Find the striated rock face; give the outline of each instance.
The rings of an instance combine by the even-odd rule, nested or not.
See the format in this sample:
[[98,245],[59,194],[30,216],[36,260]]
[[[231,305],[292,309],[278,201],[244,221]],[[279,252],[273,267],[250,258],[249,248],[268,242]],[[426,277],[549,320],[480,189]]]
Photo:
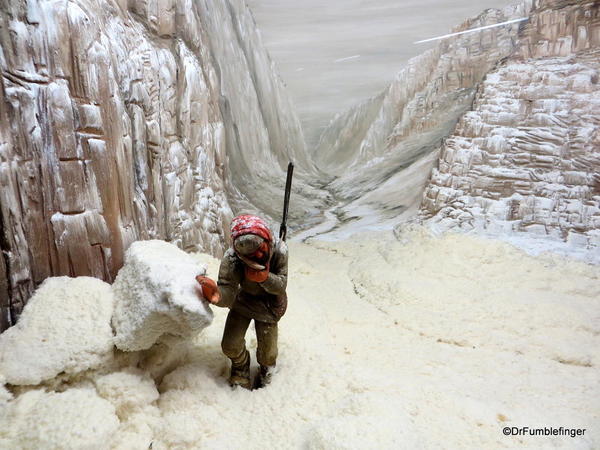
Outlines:
[[[388,219],[397,222],[398,217],[415,215],[418,210],[422,194],[443,139],[451,133],[462,114],[470,109],[478,85],[497,63],[514,51],[519,24],[513,24],[442,41],[433,49],[409,61],[407,67],[399,73],[384,93],[336,117],[325,131],[314,156],[320,167],[338,177],[329,187],[345,206],[336,211],[341,222],[359,219],[359,223],[351,224],[354,230],[370,222],[375,228]],[[527,16],[531,3],[527,1],[519,5],[502,10],[487,10],[478,17],[468,20],[455,30],[459,31]]]
[[478,93],[472,110],[462,117],[451,137],[447,139],[441,153],[438,168],[434,170],[424,196],[420,216],[437,228],[475,229],[495,235],[525,231],[568,243],[576,248],[589,249],[597,248],[600,242],[600,5],[596,1],[537,1],[529,21],[520,34],[518,50],[497,69],[487,76]]
[[[258,208],[274,216],[281,206],[273,197],[284,183],[284,162],[295,157],[300,177],[312,170],[306,159],[300,126],[260,39],[251,15],[242,0],[197,1],[85,0],[62,2],[43,0],[21,0],[4,3],[0,17],[1,75],[0,89],[0,227],[0,330],[14,323],[27,298],[40,282],[50,275],[90,275],[112,282],[130,242],[142,239],[166,239],[186,250],[203,250],[219,256],[228,237],[226,231],[234,210]],[[307,189],[313,201],[321,201],[316,190]],[[249,194],[241,195],[239,185]]]

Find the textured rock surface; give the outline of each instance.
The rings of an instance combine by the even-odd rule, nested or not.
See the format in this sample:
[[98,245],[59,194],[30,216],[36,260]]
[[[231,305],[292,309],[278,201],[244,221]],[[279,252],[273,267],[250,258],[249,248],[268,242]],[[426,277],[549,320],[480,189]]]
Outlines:
[[125,263],[112,286],[115,297],[115,309],[112,319],[112,323],[115,330],[115,344],[120,350],[132,351],[149,349],[165,334],[188,337],[200,331],[211,323],[213,315],[208,302],[198,299],[196,276],[205,274],[206,268],[198,265],[192,257],[172,244],[157,240],[135,241],[126,252]]
[[[187,250],[206,251],[219,256],[227,239],[226,230],[233,210],[258,208],[271,215],[278,213],[285,175],[281,165],[291,157],[297,161],[299,178],[312,170],[306,159],[301,129],[243,0],[196,1],[84,0],[61,2],[42,0],[19,0],[6,3],[0,16],[1,67],[0,102],[0,249],[0,330],[14,323],[27,298],[41,281],[52,275],[90,275],[112,282],[130,242],[141,239],[166,239]],[[321,201],[319,191],[308,187],[301,192],[310,204]],[[237,187],[244,186],[244,196]]]
[[[400,215],[413,216],[418,210],[422,194],[443,139],[451,133],[461,115],[469,109],[478,85],[489,71],[502,59],[506,57],[514,50],[519,24],[514,24],[442,41],[433,49],[409,61],[407,67],[399,73],[385,92],[336,117],[322,136],[314,158],[323,169],[339,177],[328,186],[344,206],[335,212],[341,222],[361,221],[351,225],[354,230],[368,222],[377,227],[387,219],[397,220]],[[464,22],[457,31],[526,16],[531,2],[525,2],[520,5],[502,10],[487,10],[478,17]]]
[[525,231],[565,241],[571,246],[590,250],[600,246],[600,4],[592,1],[537,1],[531,17],[521,33],[517,52],[487,76],[478,93],[472,110],[462,117],[452,136],[447,139],[440,156],[438,168],[434,170],[423,201],[420,215],[438,228],[478,229],[491,234],[502,234]]
[[437,48],[413,59],[386,92],[337,117],[322,136],[315,159],[338,178],[327,186],[341,202],[328,212],[334,218],[324,230],[330,238],[342,238],[361,229],[381,229],[417,216],[439,230],[458,228],[502,237],[535,251],[550,249],[570,252],[591,261],[600,259],[596,250],[600,242],[600,83],[600,6],[594,1],[535,0],[502,11],[487,11],[475,20],[467,21],[460,29],[526,16],[530,19],[520,24],[459,36],[440,43]]
[[43,283],[28,302],[18,323],[0,335],[0,378],[4,377],[7,383],[22,385],[34,385],[53,378],[60,373],[71,375],[101,366],[112,358],[113,344],[113,332],[111,326],[111,316],[113,312],[114,298],[110,285],[100,280],[89,277],[70,278],[66,277],[51,277]]

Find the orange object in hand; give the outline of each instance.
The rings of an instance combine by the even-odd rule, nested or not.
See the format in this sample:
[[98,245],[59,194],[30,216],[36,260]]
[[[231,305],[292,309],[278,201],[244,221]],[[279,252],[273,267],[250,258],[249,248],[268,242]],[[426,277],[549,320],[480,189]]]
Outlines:
[[196,281],[200,284],[202,295],[209,303],[214,304],[218,303],[221,299],[219,289],[215,281],[205,276],[199,275],[196,277]]
[[265,269],[261,270],[252,269],[251,267],[246,266],[245,269],[245,275],[248,280],[256,282],[264,282],[268,277],[269,272],[269,268],[267,264],[267,266]]

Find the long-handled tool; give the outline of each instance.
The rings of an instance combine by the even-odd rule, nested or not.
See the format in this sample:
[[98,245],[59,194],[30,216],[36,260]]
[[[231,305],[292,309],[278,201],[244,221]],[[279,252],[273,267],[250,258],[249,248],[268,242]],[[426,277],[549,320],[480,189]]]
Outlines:
[[288,213],[292,179],[294,166],[292,162],[289,162],[287,171],[287,175],[285,191],[284,204],[283,214],[279,232],[279,237],[284,241],[286,240],[287,232],[287,219]]

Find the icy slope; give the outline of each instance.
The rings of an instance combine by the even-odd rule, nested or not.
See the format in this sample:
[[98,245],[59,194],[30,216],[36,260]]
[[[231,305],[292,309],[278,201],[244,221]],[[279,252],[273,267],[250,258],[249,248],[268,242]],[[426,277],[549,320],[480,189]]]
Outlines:
[[328,195],[302,181],[315,171],[307,159],[299,122],[243,0],[194,1],[88,0],[57,2],[42,0],[9,1],[0,16],[0,34],[2,78],[0,85],[0,243],[0,330],[13,323],[26,300],[41,281],[51,275],[88,275],[111,281],[122,264],[124,251],[134,240],[155,238],[171,240],[186,250],[202,250],[219,256],[228,237],[226,229],[233,214],[243,209],[258,211],[278,219],[285,180],[284,166],[291,157],[296,163],[295,207],[292,221],[319,207]]
[[600,262],[600,10],[595,1],[564,2],[540,1],[520,35],[518,52],[486,77],[474,103],[473,110],[464,115],[442,149],[438,168],[434,169],[421,206],[421,216],[437,229],[457,228],[517,239],[523,245],[529,245],[526,233],[533,233],[539,245],[540,237],[559,243],[566,240],[565,248],[590,252],[589,258]]
[[[290,243],[289,310],[280,323],[279,371],[270,387],[256,391],[232,390],[226,385],[227,360],[219,348],[226,310],[215,308],[215,321],[195,341],[187,360],[155,384],[145,371],[125,367],[101,374],[88,372],[88,378],[60,386],[61,394],[35,387],[0,398],[0,447],[13,448],[31,436],[55,436],[59,426],[63,445],[83,442],[93,448],[286,448],[543,448],[597,448],[600,444],[599,366],[600,362],[600,280],[594,267],[553,257],[532,258],[509,245],[470,236],[450,234],[435,239],[419,229],[403,232],[397,241],[390,232],[361,236],[353,241]],[[586,428],[586,435],[577,437],[504,436],[501,429],[506,426]],[[85,407],[102,426],[83,435],[71,411]],[[54,415],[33,425],[25,419],[39,407],[41,412],[53,407]],[[219,261],[207,255],[197,255],[198,264],[208,262],[208,276],[216,276]],[[247,341],[254,351],[256,343],[251,326]]]

